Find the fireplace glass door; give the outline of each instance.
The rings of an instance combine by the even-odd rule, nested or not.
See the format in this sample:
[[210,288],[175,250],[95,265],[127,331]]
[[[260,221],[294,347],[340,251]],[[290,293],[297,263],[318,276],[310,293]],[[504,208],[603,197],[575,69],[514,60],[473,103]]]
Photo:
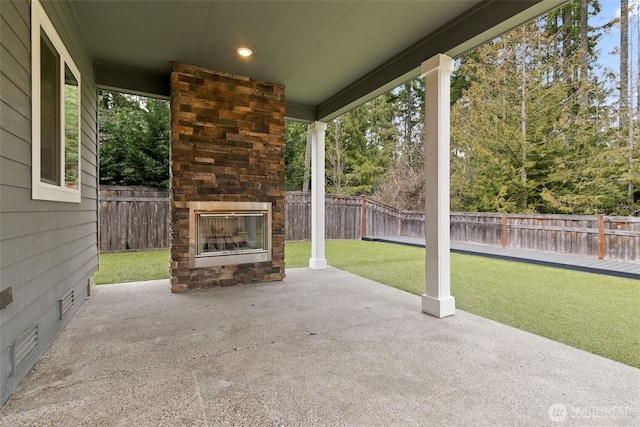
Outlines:
[[191,202],[189,206],[189,260],[191,268],[198,268],[266,262],[271,261],[271,228],[272,224],[271,215],[271,203],[265,202]]
[[198,214],[197,229],[197,256],[205,256],[228,255],[243,253],[253,253],[267,250],[265,235],[266,218],[264,213],[235,213],[231,214]]

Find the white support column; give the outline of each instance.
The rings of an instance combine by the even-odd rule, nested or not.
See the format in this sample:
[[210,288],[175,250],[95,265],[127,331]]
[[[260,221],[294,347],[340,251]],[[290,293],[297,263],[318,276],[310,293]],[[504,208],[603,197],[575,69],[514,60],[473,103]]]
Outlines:
[[327,265],[327,261],[325,257],[325,131],[327,127],[326,123],[316,121],[309,124],[308,131],[311,135],[312,153],[311,159],[312,163],[311,172],[311,179],[312,183],[311,188],[311,257],[308,264],[310,268],[316,270],[326,269]]
[[441,318],[455,313],[455,300],[450,294],[450,207],[449,203],[450,141],[450,75],[453,70],[453,59],[445,55],[439,54],[422,63],[422,72],[425,77],[425,154],[426,207],[425,226],[426,250],[426,292],[422,298],[422,312]]

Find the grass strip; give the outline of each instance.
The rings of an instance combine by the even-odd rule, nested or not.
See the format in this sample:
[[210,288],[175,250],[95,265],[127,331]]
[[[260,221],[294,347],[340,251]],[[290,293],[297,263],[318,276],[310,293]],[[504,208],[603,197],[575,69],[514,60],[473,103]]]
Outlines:
[[100,254],[100,269],[94,276],[94,280],[97,285],[106,284],[153,280],[165,279],[169,279],[169,254],[168,250],[158,250],[154,251],[128,252]]

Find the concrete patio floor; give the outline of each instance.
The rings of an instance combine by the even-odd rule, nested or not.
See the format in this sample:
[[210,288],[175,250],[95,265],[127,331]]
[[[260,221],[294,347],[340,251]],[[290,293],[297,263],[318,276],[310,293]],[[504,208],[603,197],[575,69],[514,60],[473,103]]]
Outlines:
[[640,370],[458,310],[457,315],[440,320],[421,313],[421,298],[338,270],[290,269],[284,282],[254,284],[170,294],[168,281],[99,286],[0,412],[0,425],[120,426],[205,425],[375,426],[448,425],[640,425]]

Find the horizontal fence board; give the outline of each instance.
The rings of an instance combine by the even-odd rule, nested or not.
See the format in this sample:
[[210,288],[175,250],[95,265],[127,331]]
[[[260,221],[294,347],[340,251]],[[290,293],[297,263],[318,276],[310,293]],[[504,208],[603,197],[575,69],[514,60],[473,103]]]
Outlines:
[[[452,212],[450,216],[450,239],[455,241],[585,256],[598,257],[614,260],[640,262],[640,218],[634,217],[487,213],[467,212]],[[102,252],[169,248],[170,228],[170,201],[168,191],[139,187],[119,187],[103,186],[100,191],[100,247]],[[401,236],[422,237],[425,233],[425,213],[417,211],[401,211],[378,202],[359,197],[327,195],[325,201],[325,230],[327,239],[360,239],[364,230],[365,236]],[[305,241],[311,239],[311,197],[309,192],[287,192],[285,198],[285,240],[290,241]],[[602,220],[602,230],[598,227]]]
[[[507,227],[512,228],[538,230],[542,227],[540,225],[522,224],[508,224]],[[598,233],[598,228],[579,228],[577,227],[569,229],[573,232],[586,233]],[[546,232],[553,231],[560,231],[562,232],[567,231],[567,227],[547,225],[543,227]],[[492,226],[501,227],[501,224],[487,224],[484,226]]]

